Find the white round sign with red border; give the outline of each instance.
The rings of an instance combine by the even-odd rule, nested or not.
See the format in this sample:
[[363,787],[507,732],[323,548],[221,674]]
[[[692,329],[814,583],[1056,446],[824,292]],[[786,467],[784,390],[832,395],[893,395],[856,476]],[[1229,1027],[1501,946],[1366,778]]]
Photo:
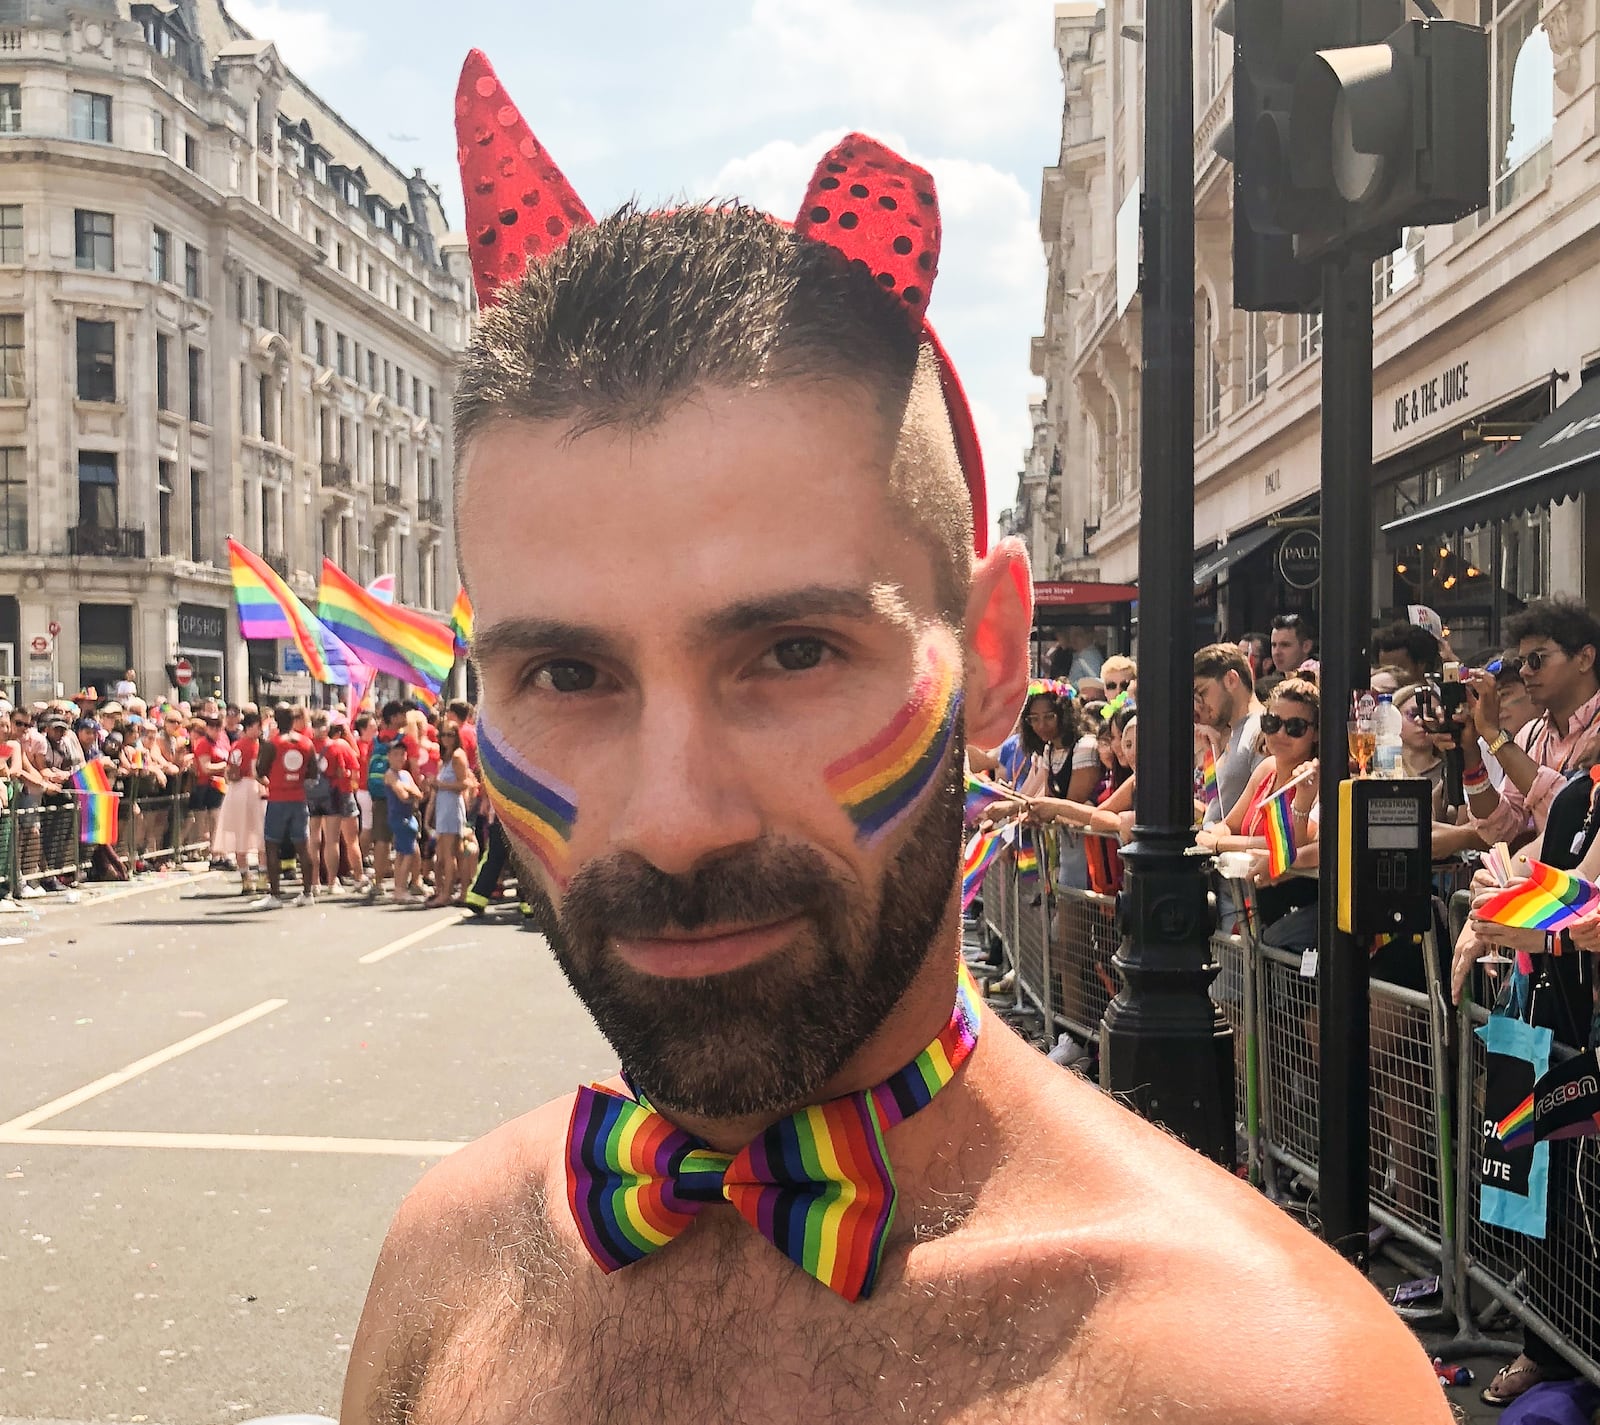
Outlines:
[[193,668],[187,659],[180,658],[174,666],[174,677],[179,689],[188,687],[193,678]]

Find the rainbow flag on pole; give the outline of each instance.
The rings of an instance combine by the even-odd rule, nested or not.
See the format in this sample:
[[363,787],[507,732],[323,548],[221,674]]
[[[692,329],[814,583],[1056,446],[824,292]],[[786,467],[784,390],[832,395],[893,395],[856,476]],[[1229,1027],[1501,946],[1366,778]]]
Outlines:
[[1291,784],[1272,797],[1264,805],[1265,831],[1268,844],[1268,866],[1270,876],[1275,879],[1287,874],[1293,863],[1297,849],[1294,837],[1291,801],[1297,788]]
[[962,864],[962,909],[967,909],[978,894],[985,875],[1006,845],[1009,838],[1003,829],[975,832],[965,848]]
[[114,845],[118,838],[119,817],[118,796],[113,789],[104,764],[97,759],[89,762],[72,775],[71,784],[80,794],[80,843],[90,845]]
[[436,694],[454,666],[454,639],[447,625],[398,605],[383,603],[331,562],[324,559],[318,605],[319,616],[365,665],[408,682],[424,685]]
[[292,639],[311,676],[320,683],[350,684],[355,680],[359,658],[303,604],[278,574],[261,557],[230,538],[228,549],[241,635],[246,639]]
[[1528,878],[1520,884],[1509,887],[1488,901],[1475,913],[1477,918],[1510,927],[1540,930],[1549,933],[1562,929],[1600,906],[1600,887],[1570,873],[1536,861],[1531,863]]
[[475,620],[472,601],[463,586],[459,591],[450,612],[449,623],[454,633],[456,651],[465,656],[473,640]]
[[1202,761],[1202,797],[1208,807],[1215,805],[1220,797],[1216,759],[1214,750],[1208,743],[1204,750]]

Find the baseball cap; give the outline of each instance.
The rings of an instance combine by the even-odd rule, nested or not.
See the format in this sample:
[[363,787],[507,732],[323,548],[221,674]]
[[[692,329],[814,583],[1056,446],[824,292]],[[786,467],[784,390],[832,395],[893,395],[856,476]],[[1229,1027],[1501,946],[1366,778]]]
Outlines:
[[79,732],[86,731],[99,733],[101,725],[93,718],[86,717],[78,719],[74,725],[74,730]]

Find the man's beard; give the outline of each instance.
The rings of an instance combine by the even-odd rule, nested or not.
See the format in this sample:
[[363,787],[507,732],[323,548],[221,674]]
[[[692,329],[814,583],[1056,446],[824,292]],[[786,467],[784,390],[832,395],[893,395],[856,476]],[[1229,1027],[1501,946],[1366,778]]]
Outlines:
[[[525,897],[562,970],[640,1090],[660,1108],[706,1119],[781,1114],[817,1101],[824,1087],[890,1016],[932,953],[949,905],[962,852],[964,749],[960,738],[887,868],[879,894],[833,872],[824,857],[808,844],[767,837],[683,876],[671,876],[626,852],[586,863],[573,875],[558,913],[515,841],[510,843]],[[626,964],[612,948],[616,938],[647,939],[708,926],[769,924],[799,917],[803,927],[785,948],[751,965],[710,977],[684,979],[646,975]]]

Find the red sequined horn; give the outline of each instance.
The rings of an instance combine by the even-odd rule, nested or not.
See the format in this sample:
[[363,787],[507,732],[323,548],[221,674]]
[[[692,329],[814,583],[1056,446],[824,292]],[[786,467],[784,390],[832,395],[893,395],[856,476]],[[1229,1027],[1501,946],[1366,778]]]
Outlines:
[[574,227],[591,226],[595,220],[534,135],[503,88],[482,50],[471,51],[462,72],[456,103],[458,155],[462,175],[473,270],[480,305],[490,306],[500,285],[519,280],[530,260],[545,256],[565,243]]

